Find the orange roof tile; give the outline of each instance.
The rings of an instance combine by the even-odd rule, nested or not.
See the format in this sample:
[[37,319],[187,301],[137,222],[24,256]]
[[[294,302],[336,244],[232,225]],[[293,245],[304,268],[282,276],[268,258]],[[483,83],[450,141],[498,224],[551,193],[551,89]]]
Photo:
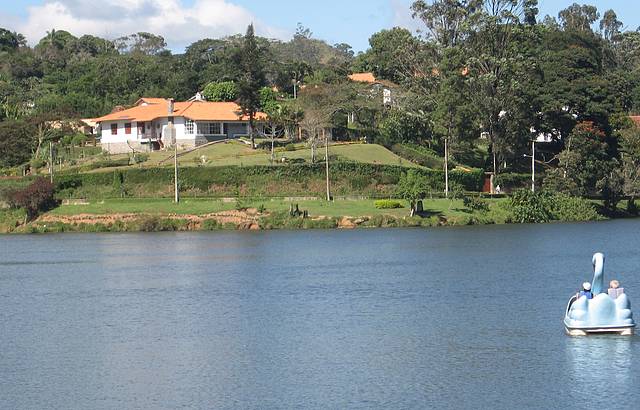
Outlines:
[[373,73],[369,72],[365,73],[355,73],[348,76],[350,80],[357,82],[372,83],[370,84],[376,83],[378,82],[375,77]]
[[168,100],[164,98],[151,98],[143,97],[138,100],[135,104],[136,106],[144,104],[163,104],[167,103]]
[[[178,102],[174,103],[173,117],[184,117],[196,121],[247,121],[249,117],[241,115],[240,106],[233,102],[216,102],[194,101],[190,102]],[[163,103],[154,103],[147,105],[140,105],[121,111],[109,114],[95,119],[96,122],[117,121],[125,120],[140,122],[145,122],[152,121],[159,118],[165,118],[169,116],[167,100],[157,99],[163,101]],[[260,112],[256,114],[256,119],[263,120],[267,118],[266,114]]]

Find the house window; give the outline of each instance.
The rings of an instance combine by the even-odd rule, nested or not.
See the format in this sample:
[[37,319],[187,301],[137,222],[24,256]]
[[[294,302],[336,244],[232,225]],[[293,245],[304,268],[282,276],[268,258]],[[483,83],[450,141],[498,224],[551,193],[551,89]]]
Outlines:
[[141,134],[145,134],[145,123],[143,122],[139,122],[137,123],[138,127],[138,133]]
[[194,130],[195,126],[194,125],[194,121],[187,119],[186,118],[185,124],[186,134],[190,135],[194,134]]
[[125,123],[125,134],[129,135],[130,133],[131,135],[131,123]]
[[209,123],[199,123],[198,126],[198,133],[201,135],[222,135],[222,124],[220,123],[215,122],[211,122]]
[[111,124],[111,135],[117,135],[118,129],[118,125],[116,124]]

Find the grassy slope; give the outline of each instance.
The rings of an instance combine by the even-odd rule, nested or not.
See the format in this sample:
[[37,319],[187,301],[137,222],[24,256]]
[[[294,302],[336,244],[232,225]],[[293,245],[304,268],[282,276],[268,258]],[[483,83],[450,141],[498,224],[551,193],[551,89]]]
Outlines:
[[[235,209],[235,203],[226,203],[220,200],[202,199],[185,199],[179,204],[175,204],[167,199],[118,199],[94,202],[88,205],[68,205],[62,206],[49,213],[53,215],[99,214],[130,213],[145,213],[195,215],[202,215]],[[398,217],[408,216],[408,206],[402,209],[384,210],[375,209],[373,200],[336,201],[331,203],[319,200],[297,202],[301,210],[308,210],[311,216],[327,216],[331,217],[344,216],[357,217],[361,216],[390,215]],[[429,214],[440,215],[447,217],[462,217],[470,215],[463,208],[462,201],[449,201],[445,199],[424,200],[424,208]],[[283,200],[265,201],[246,201],[242,205],[256,208],[262,205],[269,211],[283,211],[288,210],[291,203]],[[500,204],[503,200],[493,200],[491,204],[492,212],[495,216],[501,213]]]
[[[226,143],[216,144],[199,149],[179,157],[181,166],[192,166],[201,165],[203,156],[207,166],[217,166],[240,165],[246,166],[257,165],[270,165],[270,152],[265,150],[254,150],[245,144],[235,141]],[[390,165],[400,165],[410,167],[417,167],[417,165],[403,159],[380,145],[370,144],[337,144],[330,147],[330,154],[344,160],[357,162]],[[303,144],[296,144],[296,151],[285,151],[280,149],[275,152],[277,162],[283,158],[294,159],[304,159],[307,163],[311,161],[311,150]],[[172,166],[171,152],[163,151],[149,153],[149,160],[141,165],[135,165],[145,167]],[[324,148],[320,147],[316,153],[319,160],[324,158]],[[112,155],[108,157],[114,160],[128,157],[128,155]],[[90,171],[95,172],[112,171],[117,168],[106,168]],[[82,163],[85,165],[102,157]],[[64,168],[70,170],[76,167]]]

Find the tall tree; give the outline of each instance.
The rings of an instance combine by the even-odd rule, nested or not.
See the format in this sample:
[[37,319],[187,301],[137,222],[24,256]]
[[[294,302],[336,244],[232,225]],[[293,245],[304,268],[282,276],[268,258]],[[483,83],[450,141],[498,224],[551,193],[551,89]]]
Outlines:
[[429,37],[440,45],[445,48],[457,45],[465,38],[468,33],[468,18],[476,12],[480,4],[478,0],[435,0],[430,2],[419,0],[414,2],[411,7],[414,16],[422,20],[429,31]]
[[522,38],[530,35],[529,31],[522,28],[520,20],[524,13],[526,0],[483,0],[481,10],[475,14],[475,31],[471,37],[469,48],[471,56],[469,63],[470,81],[472,89],[471,96],[480,115],[483,131],[487,134],[491,147],[493,174],[499,173],[498,157],[505,152],[506,145],[505,122],[515,117],[513,110],[515,110],[514,98],[518,96],[521,86],[526,83],[531,67],[530,57],[522,53],[520,45],[527,42]]
[[261,107],[261,98],[260,89],[267,85],[264,69],[264,57],[265,51],[258,44],[256,40],[253,24],[249,25],[241,48],[239,52],[239,65],[241,69],[241,76],[238,85],[238,103],[240,106],[243,114],[249,118],[249,124],[252,147],[256,149],[255,140],[255,123],[256,115]]
[[26,41],[23,35],[19,33],[13,32],[3,28],[0,28],[0,52],[4,51],[9,52],[15,51],[20,47],[26,46]]
[[617,38],[620,33],[620,29],[623,27],[623,23],[619,21],[616,13],[612,10],[607,10],[604,14],[602,19],[600,23],[600,30],[603,36],[607,41],[612,42]]
[[124,36],[114,40],[114,44],[120,53],[138,54],[147,55],[159,55],[167,52],[165,39],[161,36],[146,32],[140,32],[125,36]]
[[580,5],[574,2],[572,5],[559,12],[559,18],[563,29],[567,31],[591,31],[591,27],[598,19],[600,15],[595,6],[587,5]]

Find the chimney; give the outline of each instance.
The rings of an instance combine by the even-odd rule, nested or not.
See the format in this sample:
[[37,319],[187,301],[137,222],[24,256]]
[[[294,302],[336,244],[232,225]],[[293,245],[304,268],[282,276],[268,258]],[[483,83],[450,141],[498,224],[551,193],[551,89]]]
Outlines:
[[168,98],[168,114],[171,118],[173,116],[174,108],[174,99],[170,98],[169,100]]

